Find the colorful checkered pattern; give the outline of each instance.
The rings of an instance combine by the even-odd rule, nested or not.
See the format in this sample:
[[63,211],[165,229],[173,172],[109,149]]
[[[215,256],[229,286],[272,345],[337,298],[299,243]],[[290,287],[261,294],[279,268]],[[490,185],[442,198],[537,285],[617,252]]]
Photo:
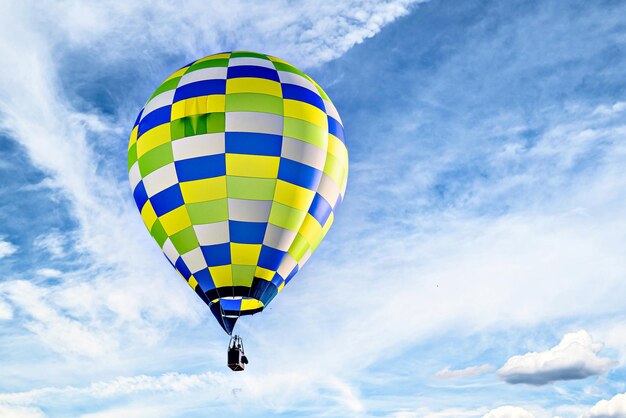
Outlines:
[[140,112],[130,137],[128,156],[129,176],[134,198],[147,228],[174,267],[211,309],[224,329],[230,333],[237,317],[261,311],[303,266],[328,231],[345,193],[348,170],[348,157],[341,120],[333,104],[323,90],[308,76],[284,61],[274,57],[251,52],[234,52],[212,55],[198,60],[175,72],[161,84]]

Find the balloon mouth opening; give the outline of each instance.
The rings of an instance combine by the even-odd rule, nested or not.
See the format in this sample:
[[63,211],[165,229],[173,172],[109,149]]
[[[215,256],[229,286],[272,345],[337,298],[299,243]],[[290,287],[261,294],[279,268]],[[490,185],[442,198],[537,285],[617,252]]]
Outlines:
[[259,300],[253,297],[241,296],[224,296],[226,297],[217,298],[211,301],[209,306],[213,314],[218,322],[227,333],[231,335],[234,327],[240,316],[253,315],[264,310],[265,304]]
[[229,316],[236,317],[248,315],[252,315],[261,311],[264,309],[265,305],[262,301],[253,297],[243,296],[226,296],[217,298],[211,301],[211,305],[215,304],[219,304],[220,310],[223,316]]

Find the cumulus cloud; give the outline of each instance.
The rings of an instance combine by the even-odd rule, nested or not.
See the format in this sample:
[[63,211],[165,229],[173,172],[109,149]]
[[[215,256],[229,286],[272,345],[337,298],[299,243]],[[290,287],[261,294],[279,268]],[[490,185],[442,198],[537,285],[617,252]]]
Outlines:
[[487,364],[476,366],[471,366],[466,368],[460,369],[451,369],[447,367],[437,372],[435,376],[441,379],[451,379],[471,377],[478,375],[483,374],[490,372],[494,370],[494,366]]
[[502,368],[498,369],[498,374],[505,382],[513,384],[524,383],[532,385],[542,385],[561,380],[575,380],[605,373],[617,364],[615,360],[598,356],[604,345],[594,341],[588,332],[582,330],[577,332],[566,334],[559,344],[546,351],[540,352],[532,352],[522,355],[517,355],[509,358]]
[[626,417],[626,392],[621,394],[618,394],[609,400],[602,400],[595,404],[587,413],[582,416],[582,418],[622,418]]
[[0,259],[11,255],[17,252],[18,249],[17,246],[10,242],[4,239],[4,237],[0,236]]
[[483,416],[483,418],[536,418],[533,414],[524,408],[512,406],[502,406],[492,410]]

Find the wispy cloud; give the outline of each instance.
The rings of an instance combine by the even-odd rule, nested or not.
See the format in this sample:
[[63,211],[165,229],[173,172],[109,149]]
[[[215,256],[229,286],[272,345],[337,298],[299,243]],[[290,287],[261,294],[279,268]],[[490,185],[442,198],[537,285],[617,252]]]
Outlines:
[[53,258],[60,258],[64,256],[66,252],[65,248],[70,240],[70,237],[64,235],[56,231],[52,231],[44,235],[38,236],[34,241],[34,246],[37,248],[46,252]]
[[[112,2],[91,7],[69,2],[41,10],[15,4],[1,18],[0,56],[15,70],[2,76],[0,91],[0,129],[26,149],[32,164],[48,176],[43,188],[53,197],[70,202],[70,216],[77,229],[66,231],[51,230],[33,240],[34,248],[56,260],[70,260],[74,268],[69,275],[52,268],[38,269],[39,277],[60,279],[54,283],[11,279],[2,284],[0,292],[9,302],[5,316],[18,312],[22,320],[16,324],[31,332],[45,349],[52,350],[74,364],[81,364],[81,358],[96,359],[113,367],[149,365],[153,361],[145,356],[145,349],[161,350],[158,345],[173,327],[193,328],[206,319],[207,311],[182,281],[177,281],[168,265],[151,242],[132,203],[125,175],[111,170],[110,154],[123,153],[132,119],[125,106],[114,117],[82,105],[67,92],[81,83],[80,73],[70,83],[63,72],[78,53],[84,65],[98,67],[105,54],[108,65],[124,59],[139,59],[149,73],[140,78],[156,85],[165,74],[153,74],[147,57],[119,55],[131,45],[138,52],[148,50],[190,59],[224,49],[238,48],[259,49],[290,59],[300,67],[315,66],[343,54],[350,47],[377,33],[384,25],[407,13],[414,1],[403,1],[321,4],[307,1],[284,10],[282,1],[256,9],[242,1],[212,8],[203,1],[174,7],[165,2],[151,5],[149,12],[142,4]],[[324,378],[318,373],[305,373],[303,382],[293,376],[264,377],[261,384],[255,384],[252,393],[265,390],[276,395],[266,409],[280,409],[322,389],[332,409],[363,411],[357,389],[331,374]],[[151,391],[166,379],[138,378],[111,383],[126,388],[127,392],[110,391],[109,398],[118,398],[133,390],[141,391],[145,380]],[[88,389],[44,390],[28,394],[34,401],[50,393],[87,393],[98,396],[91,385]],[[287,386],[300,382],[294,397],[280,400]],[[150,16],[143,28],[137,27],[137,15]],[[202,352],[215,363],[212,344]],[[146,404],[134,409],[139,416],[145,413]],[[181,343],[189,357],[195,351]],[[179,375],[175,380],[180,383],[185,379]]]
[[[308,377],[292,373],[280,373],[264,376],[245,375],[237,376],[230,373],[207,372],[195,374],[187,374],[175,372],[156,376],[140,375],[129,377],[120,377],[107,381],[94,382],[85,387],[66,386],[60,387],[48,387],[22,392],[6,393],[0,394],[0,405],[16,408],[42,404],[53,406],[69,402],[87,404],[96,400],[117,399],[128,397],[144,400],[130,405],[128,409],[134,413],[128,416],[173,416],[182,410],[189,412],[201,410],[207,411],[206,401],[214,401],[209,410],[232,409],[233,405],[254,405],[265,410],[280,412],[294,400],[315,399],[329,411],[342,415],[347,411],[356,414],[363,412],[364,408],[354,390],[344,382],[334,377],[326,378],[318,374],[314,375],[316,379],[321,379],[324,389],[320,390],[319,385],[314,385]],[[119,414],[120,408],[105,408],[88,416],[114,416],[115,411]],[[155,400],[168,398],[168,402],[155,408]]]
[[491,371],[496,370],[494,366],[488,364],[484,364],[479,366],[472,366],[461,369],[451,369],[447,367],[437,372],[435,376],[441,379],[453,379],[471,377],[491,372]]
[[[243,2],[235,2],[226,7],[213,7],[209,15],[206,3],[189,3],[183,7],[173,7],[166,2],[150,5],[151,22],[141,29],[136,25],[136,16],[148,13],[140,3],[110,3],[88,7],[70,2],[55,5],[42,13],[13,4],[2,26],[8,33],[0,47],[3,56],[15,69],[2,80],[2,99],[0,103],[0,123],[3,130],[25,147],[33,163],[50,175],[49,185],[72,204],[72,215],[81,227],[70,237],[54,231],[35,239],[35,246],[59,259],[69,251],[82,253],[81,264],[91,266],[86,273],[91,279],[88,286],[67,282],[61,285],[80,298],[129,317],[154,316],[187,319],[193,295],[181,284],[173,288],[169,285],[167,265],[155,249],[147,254],[142,249],[152,247],[131,201],[125,179],[115,173],[97,171],[109,159],[99,155],[95,148],[106,137],[115,136],[122,145],[128,136],[123,121],[111,120],[98,113],[89,113],[75,108],[63,91],[60,79],[61,61],[52,58],[69,45],[88,50],[101,42],[107,42],[106,53],[114,56],[129,45],[138,44],[161,53],[181,53],[194,57],[232,45],[254,47],[267,44],[267,39],[278,40],[276,53],[296,59],[300,65],[317,65],[341,54],[353,45],[374,34],[397,17],[407,13],[412,1],[362,2],[320,6],[313,2],[302,3],[278,15],[272,11],[283,6],[281,2],[252,10]],[[164,301],[153,292],[140,292],[144,288],[143,277],[150,277],[152,289],[169,289],[165,292],[177,295]],[[139,293],[145,294],[139,301],[127,295]],[[60,28],[57,24],[60,15],[67,24]],[[93,297],[94,292],[101,292],[98,298]]]
[[544,352],[532,352],[522,355],[516,355],[507,360],[503,367],[498,370],[498,375],[505,381],[512,384],[523,383],[534,385],[544,385],[555,381],[584,379],[590,376],[603,374],[618,364],[615,360],[598,356],[604,345],[593,341],[592,337],[586,331],[582,330],[577,332],[566,334],[559,344]]
[[[70,1],[45,6],[11,3],[0,18],[0,58],[11,71],[0,75],[0,123],[4,134],[22,146],[34,166],[49,178],[37,190],[69,205],[68,230],[51,230],[32,242],[49,264],[28,267],[64,271],[57,281],[31,275],[31,271],[9,275],[0,289],[6,318],[20,318],[7,328],[12,343],[28,350],[7,349],[1,369],[5,401],[21,407],[57,408],[50,415],[76,416],[74,406],[89,416],[183,416],[226,407],[231,415],[306,414],[325,413],[330,416],[370,415],[476,417],[487,414],[495,395],[487,388],[473,388],[471,397],[460,398],[428,387],[437,370],[451,378],[475,372],[460,368],[489,349],[492,357],[473,364],[506,360],[500,351],[510,343],[491,338],[493,332],[534,333],[534,327],[582,318],[619,315],[626,286],[622,213],[626,205],[623,99],[618,86],[602,84],[624,74],[616,52],[608,64],[596,54],[607,45],[617,47],[621,12],[602,14],[598,9],[561,11],[542,4],[511,12],[484,2],[480,7],[439,2],[383,31],[385,25],[415,9],[409,1],[327,3],[270,1],[261,8],[239,0],[217,8],[202,2],[182,5],[105,2],[90,6]],[[262,316],[241,321],[253,362],[243,377],[198,372],[223,367],[223,345],[203,305],[176,276],[150,240],[134,208],[126,182],[123,157],[127,133],[137,109],[155,84],[183,60],[234,47],[266,51],[313,69],[337,88],[334,97],[348,126],[353,171],[346,201],[328,238],[309,265]],[[438,338],[469,339],[483,334],[485,341],[468,349],[457,365],[442,351],[424,356]],[[372,368],[387,368],[402,353],[407,368],[387,382],[371,378]],[[507,386],[486,375],[508,397],[533,397],[532,389]],[[318,67],[377,33],[381,35],[323,69]],[[541,417],[529,404],[510,400],[501,404],[520,405]],[[596,83],[600,93],[586,95],[588,86]],[[56,264],[71,261],[72,270]],[[415,411],[415,403],[429,406]],[[188,382],[200,382],[179,391]]]
[[[238,0],[230,2],[227,8],[216,2],[189,2],[184,5],[174,5],[165,1],[153,2],[149,7],[139,2],[130,2],[123,4],[113,1],[108,1],[88,6],[66,1],[47,9],[40,15],[50,25],[62,17],[67,24],[62,27],[55,26],[55,35],[64,38],[75,46],[92,48],[95,44],[106,44],[110,46],[110,57],[121,59],[120,46],[130,46],[134,51],[136,46],[160,47],[162,54],[184,54],[193,57],[203,56],[216,49],[225,49],[236,44],[242,48],[265,49],[270,45],[275,51],[267,51],[296,61],[301,66],[315,66],[341,55],[354,45],[378,33],[383,26],[408,13],[412,5],[424,0],[351,0],[346,2],[321,4],[314,1],[305,1],[287,5],[281,1],[269,1],[261,7],[253,3]],[[136,25],[137,16],[150,16],[150,25]]]
[[11,281],[0,284],[0,289],[15,307],[20,309],[30,319],[23,325],[40,338],[42,342],[54,350],[65,354],[82,355],[90,357],[97,357],[115,348],[116,342],[111,339],[111,335],[101,330],[90,329],[90,325],[67,316],[57,309],[46,298],[51,292],[26,281]]

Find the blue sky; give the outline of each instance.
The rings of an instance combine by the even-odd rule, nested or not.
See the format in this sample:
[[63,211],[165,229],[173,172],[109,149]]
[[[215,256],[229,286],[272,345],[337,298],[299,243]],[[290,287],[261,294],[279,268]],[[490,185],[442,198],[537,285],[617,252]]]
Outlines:
[[[616,1],[585,2],[352,0],[334,4],[270,0],[260,7],[253,2],[189,2],[184,6],[105,1],[96,6],[75,2],[5,4],[0,23],[0,153],[0,390],[0,417],[194,417],[198,416],[463,417],[626,417],[626,308],[622,300],[626,290],[626,73],[626,5]],[[126,143],[136,114],[156,86],[174,70],[198,57],[233,49],[255,50],[279,56],[306,70],[330,94],[345,124],[351,163],[346,199],[328,236],[307,265],[264,313],[238,323],[252,364],[244,373],[232,374],[224,365],[226,338],[206,307],[174,272],[150,238],[136,212],[126,177]]]

